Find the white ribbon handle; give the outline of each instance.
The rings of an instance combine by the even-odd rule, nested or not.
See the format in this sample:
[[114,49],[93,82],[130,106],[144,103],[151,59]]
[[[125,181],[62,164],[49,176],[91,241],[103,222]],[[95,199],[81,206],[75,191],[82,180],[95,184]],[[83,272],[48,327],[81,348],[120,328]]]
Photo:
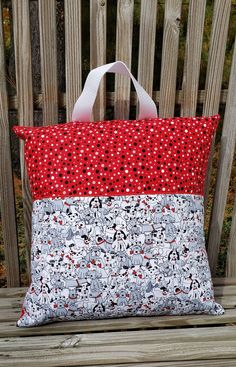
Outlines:
[[111,72],[120,74],[125,75],[130,77],[135,87],[139,101],[139,119],[155,118],[158,116],[156,107],[154,102],[148,94],[133,76],[128,68],[124,63],[120,61],[116,61],[116,62],[103,65],[94,69],[90,71],[85,82],[84,88],[80,96],[76,102],[73,110],[72,117],[72,121],[90,121],[92,113],[92,109],[96,98],[100,82],[103,76],[107,72]]

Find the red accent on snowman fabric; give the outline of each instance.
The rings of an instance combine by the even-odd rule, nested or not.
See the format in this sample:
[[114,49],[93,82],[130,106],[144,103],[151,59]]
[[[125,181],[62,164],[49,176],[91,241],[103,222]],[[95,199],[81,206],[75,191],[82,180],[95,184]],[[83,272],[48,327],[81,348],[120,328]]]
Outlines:
[[162,118],[130,121],[119,120],[94,122],[76,122],[44,127],[24,127],[16,126],[12,129],[21,138],[25,140],[25,155],[32,193],[34,200],[46,198],[82,196],[96,196],[133,195],[165,193],[203,194],[203,187],[211,141],[217,126],[220,116],[216,115],[209,117]]

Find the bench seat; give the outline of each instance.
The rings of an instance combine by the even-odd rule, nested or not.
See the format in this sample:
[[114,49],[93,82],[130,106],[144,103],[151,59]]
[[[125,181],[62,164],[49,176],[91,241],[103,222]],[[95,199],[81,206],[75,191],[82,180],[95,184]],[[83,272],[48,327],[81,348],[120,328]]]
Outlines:
[[115,319],[68,322],[59,322],[39,327],[25,329],[16,327],[15,323],[20,311],[23,296],[25,292],[25,288],[18,288],[0,289],[0,366],[44,367],[49,366],[69,366],[144,367],[188,367],[198,366],[215,367],[223,366],[236,367],[236,279],[215,279],[214,284],[216,299],[225,307],[226,313],[221,316],[195,315],[187,316],[134,317]]

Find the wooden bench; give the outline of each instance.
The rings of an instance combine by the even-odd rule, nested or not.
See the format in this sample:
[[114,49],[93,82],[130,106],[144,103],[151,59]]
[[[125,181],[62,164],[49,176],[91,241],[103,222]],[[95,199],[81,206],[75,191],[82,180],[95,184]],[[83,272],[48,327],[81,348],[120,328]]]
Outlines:
[[[64,0],[66,94],[58,88],[57,66],[56,2],[49,0],[12,0],[12,14],[14,34],[11,38],[15,48],[16,94],[9,94],[6,87],[7,73],[0,72],[0,171],[5,173],[0,175],[1,203],[5,261],[7,268],[7,288],[0,289],[0,366],[44,367],[51,366],[175,367],[236,366],[236,201],[232,213],[232,222],[227,248],[226,278],[214,278],[216,299],[227,309],[225,315],[216,317],[207,315],[146,317],[92,321],[64,322],[26,329],[16,327],[25,288],[21,288],[17,225],[15,210],[15,200],[10,147],[8,111],[17,110],[20,125],[33,125],[35,108],[42,110],[43,114],[40,124],[58,123],[58,109],[66,109],[67,121],[69,121],[74,103],[82,89],[82,71],[83,59],[81,55],[82,21],[85,11],[80,0]],[[208,226],[208,253],[212,274],[216,277],[221,236],[234,152],[236,129],[235,119],[236,113],[236,46],[233,53],[229,85],[227,90],[221,90],[226,45],[231,8],[231,0],[215,0],[214,5],[205,86],[204,90],[198,90],[206,0],[189,0],[185,56],[183,71],[183,81],[181,90],[176,91],[176,81],[182,0],[149,1],[118,0],[116,11],[116,37],[115,58],[123,61],[131,68],[136,49],[132,58],[132,40],[139,37],[138,64],[138,80],[153,97],[159,108],[159,115],[165,117],[173,116],[177,105],[181,116],[196,115],[197,106],[202,106],[202,115],[212,115],[218,113],[220,104],[225,106],[224,121],[221,137],[221,146],[218,163],[210,221]],[[106,19],[111,2],[104,0],[90,0],[90,68],[106,63],[106,52],[108,47]],[[116,92],[105,92],[105,81],[101,86],[97,104],[94,110],[94,119],[103,119],[106,106],[114,108],[114,118],[129,118],[130,105],[136,107],[136,98],[130,87],[129,81],[117,76],[115,80]],[[25,232],[29,264],[30,244],[30,224],[31,200],[21,145],[21,174],[24,210]],[[155,50],[157,16],[164,8],[162,58],[160,84],[160,91],[153,90],[154,68],[158,63]],[[0,9],[0,69],[5,69],[2,14]],[[39,47],[41,62],[41,89],[32,80],[32,68],[36,77],[39,60],[37,54]],[[140,14],[139,32],[133,32],[133,22],[134,6]],[[208,198],[213,152],[212,148],[206,185],[206,198]]]

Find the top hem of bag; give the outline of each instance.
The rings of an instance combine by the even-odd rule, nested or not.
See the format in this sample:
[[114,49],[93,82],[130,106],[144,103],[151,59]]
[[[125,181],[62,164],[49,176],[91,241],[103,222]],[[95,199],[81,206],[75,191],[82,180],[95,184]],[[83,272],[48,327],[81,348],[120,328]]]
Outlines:
[[171,195],[198,196],[204,199],[204,195],[199,193],[194,193],[174,192],[167,192],[163,193],[159,192],[157,193],[137,193],[109,194],[100,194],[78,195],[66,195],[51,197],[45,197],[34,199],[33,198],[33,202],[39,201],[42,200],[63,200],[69,198],[79,198],[92,197],[90,198],[99,197],[104,197],[131,196],[150,196],[167,195]]
[[[82,123],[91,124],[102,123],[123,121],[132,123],[133,122],[151,122],[159,120],[163,121],[170,120],[189,119],[193,120],[202,119],[207,119],[211,120],[215,119],[215,120],[219,121],[221,117],[219,113],[214,115],[191,116],[184,116],[162,117],[157,117],[142,119],[119,119],[101,120],[89,121],[83,120],[85,121],[79,121],[73,120],[63,123],[53,124],[49,124],[41,126],[32,126],[31,124],[19,126],[20,125],[15,125],[11,128],[16,134],[16,135],[24,140],[27,140],[27,136],[26,132],[29,131],[34,130],[42,130],[49,129],[62,128],[69,125],[76,125]],[[21,129],[21,131],[17,130]]]

